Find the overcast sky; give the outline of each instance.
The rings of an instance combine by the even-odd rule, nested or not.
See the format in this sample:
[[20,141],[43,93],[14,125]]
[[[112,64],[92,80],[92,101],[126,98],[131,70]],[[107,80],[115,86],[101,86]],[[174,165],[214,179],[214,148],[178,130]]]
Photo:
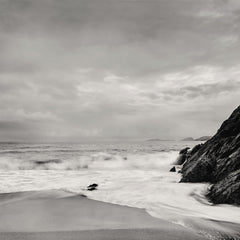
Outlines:
[[0,0],[0,140],[37,140],[42,141],[95,139],[104,138],[151,138],[176,139],[190,136],[195,137],[214,134],[222,122],[240,103],[240,0]]

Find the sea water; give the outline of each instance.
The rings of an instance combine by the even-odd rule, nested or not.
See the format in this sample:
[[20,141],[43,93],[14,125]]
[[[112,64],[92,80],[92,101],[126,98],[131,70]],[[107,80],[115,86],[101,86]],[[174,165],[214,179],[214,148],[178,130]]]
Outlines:
[[[208,219],[226,221],[240,223],[240,208],[229,205],[212,205],[204,196],[209,186],[207,183],[179,183],[181,176],[179,173],[169,171],[177,157],[179,150],[185,147],[192,147],[199,142],[166,141],[117,141],[113,142],[89,143],[30,143],[0,143],[0,192],[4,193],[24,191],[54,190],[58,189],[78,194],[79,193],[87,195],[90,198],[107,202],[146,209],[150,215],[160,218],[168,219],[174,222],[178,222],[185,217],[199,217]],[[93,191],[87,191],[87,186],[95,182],[99,185],[97,190]]]

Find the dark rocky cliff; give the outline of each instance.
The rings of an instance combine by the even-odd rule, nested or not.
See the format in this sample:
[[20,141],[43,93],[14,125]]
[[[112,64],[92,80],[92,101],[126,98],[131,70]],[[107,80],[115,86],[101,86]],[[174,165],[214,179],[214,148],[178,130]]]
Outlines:
[[202,145],[198,147],[197,151],[189,152],[188,157],[182,168],[182,177],[181,182],[209,182],[213,184],[206,195],[215,203],[227,203],[240,204],[240,105],[225,122],[224,121],[220,128],[212,138]]

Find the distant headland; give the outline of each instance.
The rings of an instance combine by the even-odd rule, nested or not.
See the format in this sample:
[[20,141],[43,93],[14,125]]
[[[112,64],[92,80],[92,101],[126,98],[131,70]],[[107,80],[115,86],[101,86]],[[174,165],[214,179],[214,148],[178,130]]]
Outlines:
[[188,137],[181,140],[182,141],[209,141],[207,140],[211,139],[212,136],[203,136],[195,139],[191,137]]

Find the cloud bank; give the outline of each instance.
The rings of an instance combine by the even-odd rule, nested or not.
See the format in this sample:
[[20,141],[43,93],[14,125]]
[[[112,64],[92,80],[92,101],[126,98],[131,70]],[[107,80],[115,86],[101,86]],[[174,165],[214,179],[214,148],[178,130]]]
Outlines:
[[174,139],[189,136],[213,135],[221,123],[239,103],[240,89],[240,66],[239,62],[240,46],[240,4],[234,0],[201,0],[197,1],[183,0],[177,1],[157,0],[44,0],[3,0],[0,4],[0,131],[0,141],[22,140],[53,141],[116,138],[148,138],[157,137],[165,139]]

